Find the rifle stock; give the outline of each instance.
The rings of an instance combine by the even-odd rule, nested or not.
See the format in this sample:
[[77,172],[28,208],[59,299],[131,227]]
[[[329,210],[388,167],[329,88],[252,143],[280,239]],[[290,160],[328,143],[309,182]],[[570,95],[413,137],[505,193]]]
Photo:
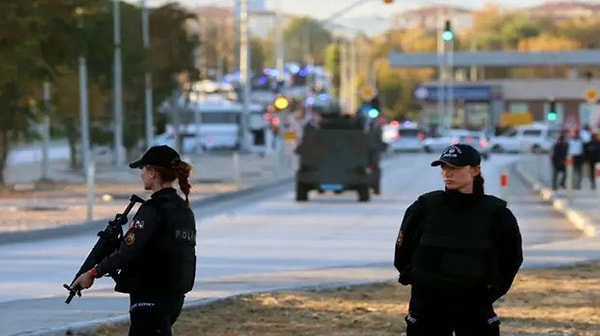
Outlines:
[[[145,202],[142,198],[134,194],[129,199],[130,202],[122,213],[116,214],[115,219],[109,222],[105,229],[97,234],[99,239],[88,254],[85,260],[82,264],[71,283],[75,281],[79,276],[92,268],[119,248],[119,247],[123,234],[122,226],[127,223],[127,216],[135,204]],[[68,284],[63,284],[63,287],[69,291],[69,295],[64,303],[69,304],[75,295],[81,296],[81,292],[82,288],[71,288]]]

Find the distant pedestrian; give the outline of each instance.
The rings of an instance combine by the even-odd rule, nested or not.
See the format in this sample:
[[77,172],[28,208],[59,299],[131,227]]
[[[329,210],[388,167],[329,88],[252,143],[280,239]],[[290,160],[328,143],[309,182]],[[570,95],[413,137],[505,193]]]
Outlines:
[[433,162],[431,166],[440,166],[446,189],[423,194],[406,210],[395,246],[394,264],[399,273],[399,282],[404,285],[411,285],[411,295],[408,314],[405,318],[407,336],[452,336],[454,331],[456,336],[500,336],[500,320],[493,309],[493,303],[508,292],[523,261],[521,236],[516,219],[503,200],[484,193],[483,180],[480,167],[481,155],[470,145],[456,144],[445,149],[439,159]]
[[591,188],[594,189],[596,188],[596,173],[595,168],[596,164],[600,162],[600,138],[599,140],[600,133],[592,134],[590,142],[586,146],[586,154],[590,169],[589,174]]
[[584,143],[581,138],[579,130],[575,129],[570,132],[571,133],[570,137],[568,141],[568,156],[572,158],[573,170],[572,182],[574,189],[580,189],[581,187],[584,158]]
[[566,140],[564,132],[560,132],[552,148],[550,158],[552,166],[552,186],[553,190],[557,190],[560,185],[561,189],[566,187],[565,183],[566,179],[566,163],[568,152],[568,144]]

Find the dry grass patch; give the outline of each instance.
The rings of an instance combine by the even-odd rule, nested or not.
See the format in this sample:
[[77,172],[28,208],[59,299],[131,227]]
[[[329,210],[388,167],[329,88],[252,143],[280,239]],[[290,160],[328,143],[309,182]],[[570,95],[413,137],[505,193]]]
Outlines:
[[[392,282],[350,287],[331,290],[295,292],[291,291],[243,296],[226,300],[196,309],[183,312],[174,329],[176,336],[216,335],[221,336],[279,335],[334,336],[393,336],[401,335],[405,328],[403,317],[406,313],[409,294],[408,288]],[[584,336],[600,335],[600,263],[556,269],[524,271],[520,273],[510,294],[495,305],[502,320],[502,334],[509,336],[539,335]],[[98,335],[127,335],[127,326],[120,325],[100,330]]]

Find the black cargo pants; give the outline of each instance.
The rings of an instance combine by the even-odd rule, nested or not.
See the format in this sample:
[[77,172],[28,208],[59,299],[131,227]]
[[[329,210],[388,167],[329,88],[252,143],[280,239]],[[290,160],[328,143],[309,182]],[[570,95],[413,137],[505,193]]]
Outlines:
[[130,294],[130,307],[129,311],[130,317],[130,321],[129,336],[149,336],[154,335],[167,336],[171,336],[172,332],[171,328],[179,316],[181,312],[184,300],[184,295],[172,295],[168,296],[162,295],[140,294]]
[[462,309],[441,311],[436,309],[431,311],[424,310],[416,311],[410,311],[405,318],[407,327],[406,332],[406,336],[452,336],[454,331],[456,336],[500,336],[500,320],[494,311],[492,305],[483,307],[470,307]]

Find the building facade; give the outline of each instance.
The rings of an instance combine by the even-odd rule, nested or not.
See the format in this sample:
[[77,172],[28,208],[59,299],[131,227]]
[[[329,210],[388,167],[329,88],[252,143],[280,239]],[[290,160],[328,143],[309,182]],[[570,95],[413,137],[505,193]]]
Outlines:
[[[414,92],[415,99],[421,103],[422,109],[420,116],[420,122],[426,125],[449,125],[454,128],[489,129],[500,127],[503,114],[528,114],[532,121],[552,123],[566,128],[579,127],[591,123],[591,115],[600,109],[597,102],[589,103],[586,97],[589,94],[597,96],[600,91],[600,80],[575,79],[512,79],[488,80],[473,82],[458,82],[451,85],[441,85],[437,82],[425,83],[417,87]],[[549,116],[551,101],[553,101],[556,108],[557,118],[553,121]],[[451,103],[454,108],[447,108]],[[595,128],[600,125],[591,125]]]

